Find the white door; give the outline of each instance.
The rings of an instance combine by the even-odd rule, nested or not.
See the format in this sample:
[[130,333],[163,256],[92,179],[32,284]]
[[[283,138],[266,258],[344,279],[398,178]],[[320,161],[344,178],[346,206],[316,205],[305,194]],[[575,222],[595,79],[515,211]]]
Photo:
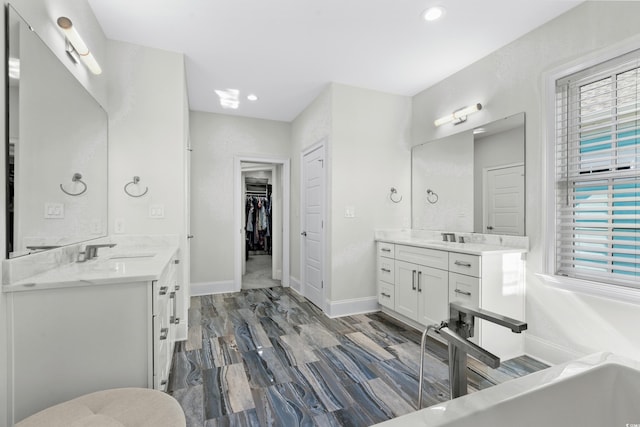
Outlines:
[[519,235],[524,235],[524,165],[519,165],[502,168],[486,170],[486,196],[484,206],[484,232],[490,234]]
[[302,185],[303,195],[301,230],[301,246],[303,254],[302,264],[303,272],[303,295],[320,308],[324,310],[323,274],[324,266],[324,235],[323,231],[324,195],[325,180],[324,175],[324,146],[320,146],[303,155]]

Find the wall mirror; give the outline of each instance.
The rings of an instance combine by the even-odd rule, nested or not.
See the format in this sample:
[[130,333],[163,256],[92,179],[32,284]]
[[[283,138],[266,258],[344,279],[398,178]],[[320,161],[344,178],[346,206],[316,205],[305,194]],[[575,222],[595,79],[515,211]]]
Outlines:
[[104,110],[11,6],[7,6],[5,16],[7,39],[6,63],[8,127],[6,149],[7,250],[7,259],[92,239],[106,235],[107,223],[107,115]]
[[525,113],[520,113],[478,127],[419,145],[412,148],[412,226],[415,229],[525,236]]

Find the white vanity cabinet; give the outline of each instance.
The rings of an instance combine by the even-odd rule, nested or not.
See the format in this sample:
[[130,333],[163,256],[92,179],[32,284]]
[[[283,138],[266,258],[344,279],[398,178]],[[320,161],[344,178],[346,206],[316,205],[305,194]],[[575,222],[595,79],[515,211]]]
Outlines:
[[429,324],[438,323],[446,318],[446,313],[448,301],[448,274],[446,269],[448,262],[448,253],[430,249],[399,245],[395,245],[395,311],[422,324]]
[[[422,328],[427,325],[438,324],[449,317],[449,302],[459,302],[470,306],[477,307],[520,320],[524,320],[524,264],[521,251],[484,251],[480,255],[387,242],[378,242],[378,300],[384,311],[414,326]],[[514,334],[510,330],[476,318],[475,336],[471,340],[504,359],[521,355],[525,352],[523,334]]]
[[175,340],[176,292],[180,292],[177,271],[177,255],[173,255],[155,280],[112,282],[100,284],[88,284],[81,281],[39,288],[37,283],[32,290],[7,292],[10,339],[9,347],[11,392],[10,396],[12,419],[16,422],[42,409],[90,392],[119,387],[140,387],[166,390]]

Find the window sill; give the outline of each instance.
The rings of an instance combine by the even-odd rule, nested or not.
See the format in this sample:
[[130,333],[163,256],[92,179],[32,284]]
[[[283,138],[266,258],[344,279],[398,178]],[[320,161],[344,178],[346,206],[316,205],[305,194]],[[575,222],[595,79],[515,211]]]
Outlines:
[[640,304],[640,289],[616,285],[609,285],[601,283],[561,276],[537,273],[536,276],[540,277],[546,284],[556,288],[585,294],[627,303]]

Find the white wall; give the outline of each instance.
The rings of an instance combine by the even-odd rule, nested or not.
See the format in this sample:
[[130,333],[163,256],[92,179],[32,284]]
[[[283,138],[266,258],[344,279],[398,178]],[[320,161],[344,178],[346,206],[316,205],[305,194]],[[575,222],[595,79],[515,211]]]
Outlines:
[[[114,41],[109,43],[108,56],[108,66],[112,75],[109,86],[109,231],[114,234],[116,221],[121,223],[124,234],[185,234],[184,194],[186,143],[184,139],[185,127],[183,112],[184,101],[184,60],[181,54]],[[124,185],[132,181],[134,176],[140,176],[139,186],[132,185],[127,188],[132,194],[141,194],[148,186],[149,192],[144,196],[135,199],[124,193]],[[149,218],[150,206],[164,206],[164,219]]]
[[[299,291],[301,278],[300,265],[301,238],[300,233],[300,192],[301,170],[301,153],[306,149],[324,139],[326,146],[331,146],[331,128],[332,124],[331,105],[331,85],[328,85],[314,101],[296,117],[291,126],[291,148],[292,152],[291,173],[291,182],[290,249],[291,286]],[[330,175],[331,167],[331,154],[327,150],[325,160],[328,186],[331,181]],[[326,224],[326,247],[330,247],[330,224]],[[326,212],[331,212],[331,200],[326,206]],[[328,259],[328,252],[325,252],[325,259]]]
[[191,243],[191,284],[221,285],[234,281],[234,268],[235,240],[240,230],[234,230],[234,157],[239,156],[252,156],[290,157],[290,133],[291,127],[289,123],[200,112],[191,112],[190,117],[192,156],[192,168],[191,231],[195,236]]
[[[434,139],[462,129],[470,129],[482,124],[523,111],[526,115],[526,176],[527,187],[526,214],[527,234],[530,238],[531,250],[527,257],[527,284],[526,319],[529,325],[527,333],[527,353],[552,362],[559,362],[575,356],[601,350],[607,350],[636,358],[640,351],[640,329],[637,325],[639,307],[635,304],[572,292],[563,291],[545,284],[536,274],[545,272],[546,244],[544,240],[544,204],[546,193],[544,169],[545,147],[545,110],[544,73],[578,59],[601,51],[630,37],[638,37],[637,18],[640,14],[640,2],[587,2],[450,77],[415,96],[413,102],[412,138],[415,144]],[[433,127],[433,120],[460,107],[480,101],[485,107],[481,112],[469,116],[467,123],[457,126],[455,130],[450,126]]]
[[[374,230],[378,228],[398,228],[410,226],[410,136],[411,98],[337,84],[332,84],[332,128],[330,150],[331,181],[328,187],[331,206],[329,213],[331,239],[330,278],[330,292],[328,296],[332,304],[340,301],[373,298],[377,302]],[[389,197],[391,187],[396,187],[403,198],[402,203],[392,203]],[[355,207],[355,218],[344,218],[345,207]]]

